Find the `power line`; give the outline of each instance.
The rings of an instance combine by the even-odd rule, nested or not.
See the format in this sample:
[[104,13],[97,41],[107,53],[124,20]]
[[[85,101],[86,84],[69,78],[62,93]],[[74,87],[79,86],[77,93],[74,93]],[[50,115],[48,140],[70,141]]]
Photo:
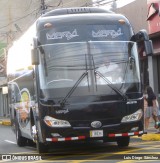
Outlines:
[[[15,26],[17,30],[16,33],[17,31],[22,32],[21,28],[16,24],[16,22],[21,20],[29,16],[30,15],[34,14],[32,13],[37,13],[37,16],[39,11],[40,11],[40,15],[41,14],[45,13],[45,12],[47,8],[48,7],[52,7],[56,8],[56,7],[58,8],[62,3],[62,5],[64,4],[65,6],[74,2],[73,0],[70,1],[66,3],[63,3],[63,0],[59,0],[59,3],[55,6],[47,5],[45,4],[45,0],[41,0],[40,3],[40,7],[41,5],[40,9],[38,8],[34,10],[30,13],[13,21],[5,25],[0,27],[0,29],[2,29],[12,24],[15,24]],[[100,0],[98,1],[92,1],[91,3],[87,3],[87,2],[83,5],[80,7],[86,6],[88,6],[95,5],[93,6],[100,5],[98,6],[110,3],[114,1],[115,1],[117,0],[112,0],[108,1],[104,0]],[[11,39],[11,40],[15,37],[13,37],[15,33],[13,30],[12,32],[10,31],[8,32],[7,32],[4,34],[7,38],[7,40]],[[34,0],[30,0],[30,2],[27,8],[29,9],[33,1]]]
[[0,29],[2,29],[9,26],[10,25],[16,22],[25,18],[30,15],[31,15],[35,12],[39,10],[39,8],[32,11],[32,12],[24,16],[13,21],[12,21],[6,25],[5,26],[1,26]]
[[60,0],[58,4],[56,6],[48,5],[47,4],[47,9],[49,7],[53,8],[57,8],[62,4],[63,6],[63,0]]
[[25,10],[25,11],[29,10],[33,1],[34,0],[30,0],[29,4]]

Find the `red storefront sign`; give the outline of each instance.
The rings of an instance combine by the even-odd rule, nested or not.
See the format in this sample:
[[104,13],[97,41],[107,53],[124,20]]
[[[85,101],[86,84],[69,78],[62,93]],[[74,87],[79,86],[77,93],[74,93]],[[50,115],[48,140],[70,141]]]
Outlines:
[[149,34],[154,34],[158,32],[160,32],[160,0],[147,0],[148,9],[147,22],[148,20],[149,30]]

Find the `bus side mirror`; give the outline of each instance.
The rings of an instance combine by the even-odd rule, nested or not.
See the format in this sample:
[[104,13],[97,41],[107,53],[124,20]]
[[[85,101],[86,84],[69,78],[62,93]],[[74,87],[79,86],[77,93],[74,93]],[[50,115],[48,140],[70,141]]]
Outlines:
[[131,41],[134,41],[138,43],[142,43],[143,41],[144,45],[144,49],[146,54],[146,56],[150,56],[153,55],[154,51],[153,50],[153,45],[151,40],[149,40],[149,37],[146,30],[142,29],[144,30],[140,30],[137,34],[132,36]]
[[35,48],[31,50],[31,57],[32,65],[39,65],[39,57],[38,50]]
[[146,40],[148,41],[144,41],[144,44],[146,56],[150,56],[153,55],[154,51],[153,53],[153,45],[151,40]]

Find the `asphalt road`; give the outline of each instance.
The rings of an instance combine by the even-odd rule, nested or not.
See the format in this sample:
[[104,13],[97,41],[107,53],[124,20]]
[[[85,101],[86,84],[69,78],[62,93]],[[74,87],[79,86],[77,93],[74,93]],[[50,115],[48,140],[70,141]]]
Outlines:
[[21,148],[16,145],[16,139],[15,135],[11,129],[11,127],[10,126],[6,126],[0,125],[0,154],[18,153],[28,153],[36,151],[34,150],[36,149],[32,147],[28,147],[28,146],[24,148]]
[[[13,160],[12,162],[26,162],[25,159],[31,162],[49,162],[82,163],[94,162],[95,163],[101,162],[102,163],[108,162],[113,163],[117,162],[121,163],[136,162],[160,162],[160,141],[145,141],[138,137],[132,137],[131,139],[130,146],[122,149],[117,147],[116,143],[104,143],[101,141],[89,142],[85,143],[83,142],[75,142],[67,143],[55,144],[53,148],[50,149],[50,153],[46,155],[38,155],[34,146],[18,147],[16,144],[15,134],[12,131],[10,126],[6,126],[0,125],[0,154],[3,154],[3,158],[0,162],[6,161],[4,156],[11,156]],[[31,156],[35,156],[35,158],[31,158]],[[36,159],[37,156],[37,161]]]

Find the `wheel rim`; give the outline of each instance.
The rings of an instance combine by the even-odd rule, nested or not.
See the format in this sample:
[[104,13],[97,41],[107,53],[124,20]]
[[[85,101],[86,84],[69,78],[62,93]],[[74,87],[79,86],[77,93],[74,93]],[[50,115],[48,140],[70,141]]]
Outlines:
[[35,125],[33,126],[32,127],[32,138],[35,143],[37,143],[37,130]]

